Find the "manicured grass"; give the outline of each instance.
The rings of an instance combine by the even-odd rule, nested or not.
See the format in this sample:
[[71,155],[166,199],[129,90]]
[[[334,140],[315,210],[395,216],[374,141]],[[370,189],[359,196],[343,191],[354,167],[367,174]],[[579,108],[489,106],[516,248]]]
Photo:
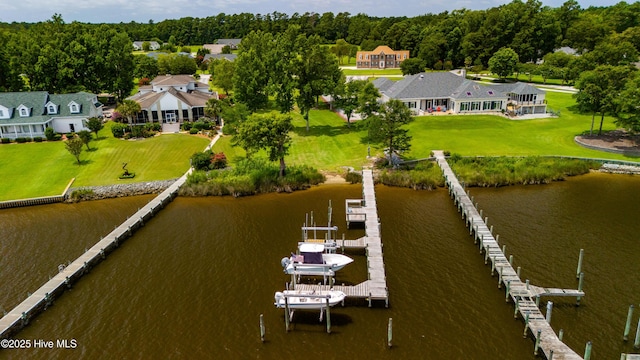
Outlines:
[[346,69],[342,69],[344,75],[350,76],[348,75],[363,76],[368,76],[375,77],[373,76],[392,75],[397,75],[402,76],[402,72],[399,68],[397,69]]
[[[529,120],[511,120],[503,117],[484,115],[438,115],[418,117],[408,127],[413,138],[411,151],[406,155],[411,158],[426,158],[433,149],[447,150],[465,156],[482,155],[559,155],[614,159],[635,160],[635,158],[583,148],[574,142],[574,137],[590,129],[591,116],[574,113],[571,109],[575,102],[571,94],[547,92],[546,96],[549,104],[549,109],[561,112],[561,117]],[[616,128],[611,117],[605,117],[603,130],[612,130]],[[595,131],[599,127],[599,117],[596,117]]]
[[[189,159],[192,154],[205,148],[209,139],[181,134],[173,134],[132,141],[114,139],[107,126],[99,134],[101,139],[90,142],[92,150],[81,154],[82,165],[78,165],[74,157],[68,153],[63,142],[28,143],[24,144],[9,144],[0,146],[0,186],[3,190],[0,194],[0,200],[7,200],[60,194],[72,178],[77,178],[73,186],[106,185],[176,178],[184,174],[189,167]],[[128,171],[136,174],[135,178],[128,180],[119,180],[118,176],[122,173],[122,166],[126,162]]]
[[[167,179],[180,176],[188,169],[190,157],[194,152],[204,150],[208,139],[179,134],[166,135],[137,141],[126,141],[113,138],[109,129],[105,128],[100,132],[101,139],[90,144],[94,151],[81,154],[83,165],[78,166],[61,142],[0,145],[0,200],[60,194],[70,179],[76,177],[75,186],[99,185]],[[571,94],[547,92],[548,108],[561,113],[561,117],[529,120],[513,120],[498,116],[482,115],[449,115],[417,117],[408,127],[413,138],[411,151],[405,154],[409,159],[426,158],[434,148],[445,150],[465,156],[486,155],[557,155],[628,160],[635,162],[636,158],[583,148],[574,142],[573,137],[589,130],[591,123],[591,115],[573,113],[575,102]],[[351,166],[357,169],[367,163],[366,131],[358,128],[354,123],[349,129],[341,117],[327,110],[312,110],[310,114],[310,131],[306,132],[305,123],[299,112],[292,112],[295,128],[291,135],[294,141],[286,160],[289,165],[307,165],[323,170],[342,172],[342,166]],[[225,136],[218,141],[214,148],[215,152],[224,152],[231,163],[245,156],[243,149],[230,146],[231,137]],[[133,180],[117,180],[124,162],[128,162],[128,170],[137,174]],[[612,118],[606,116],[603,131],[616,129]],[[382,149],[371,147],[371,155],[380,154]],[[595,132],[600,124],[596,117]]]
[[[306,132],[306,124],[299,112],[295,111],[291,113],[293,117],[294,130],[292,134],[293,144],[286,159],[287,164],[308,165],[321,170],[325,170],[342,172],[342,166],[350,166],[359,168],[366,163],[367,144],[362,142],[367,131],[358,130],[356,126],[352,124],[350,130],[347,126],[346,121],[336,114],[326,110],[311,110],[310,115],[310,131]],[[245,153],[241,148],[230,146],[231,136],[226,136],[218,140],[213,149],[214,152],[223,152],[232,163],[240,157],[244,157]]]

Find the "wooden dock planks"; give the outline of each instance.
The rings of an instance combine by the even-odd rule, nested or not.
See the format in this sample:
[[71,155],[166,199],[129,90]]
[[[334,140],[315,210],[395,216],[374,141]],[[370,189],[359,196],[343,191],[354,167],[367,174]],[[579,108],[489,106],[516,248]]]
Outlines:
[[474,241],[481,244],[481,248],[487,258],[491,262],[492,268],[501,277],[499,285],[509,286],[509,293],[505,295],[511,298],[514,302],[518,301],[518,311],[523,319],[529,318],[528,327],[535,338],[540,330],[540,348],[548,359],[552,351],[554,359],[583,359],[560,340],[534,301],[537,296],[584,296],[584,292],[580,292],[576,290],[564,289],[542,288],[523,283],[520,279],[494,237],[491,231],[460,183],[448,164],[442,151],[434,151],[435,158],[442,171],[451,196],[474,237]]
[[[380,233],[379,223],[372,170],[366,168],[363,172],[363,199],[346,199],[345,204],[348,222],[364,222],[365,228],[365,236],[356,240],[337,240],[338,244],[345,248],[366,248],[368,280],[356,285],[348,286],[333,285],[333,289],[342,291],[349,297],[373,300],[384,300],[388,306],[388,293]],[[294,289],[315,290],[329,290],[329,285],[314,285],[296,284]]]

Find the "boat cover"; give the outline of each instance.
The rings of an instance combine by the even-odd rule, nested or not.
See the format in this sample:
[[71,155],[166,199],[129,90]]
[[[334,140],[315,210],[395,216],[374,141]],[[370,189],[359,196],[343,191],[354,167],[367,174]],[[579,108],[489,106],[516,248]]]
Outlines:
[[316,252],[301,252],[301,255],[303,255],[305,264],[323,264],[323,262],[322,253]]

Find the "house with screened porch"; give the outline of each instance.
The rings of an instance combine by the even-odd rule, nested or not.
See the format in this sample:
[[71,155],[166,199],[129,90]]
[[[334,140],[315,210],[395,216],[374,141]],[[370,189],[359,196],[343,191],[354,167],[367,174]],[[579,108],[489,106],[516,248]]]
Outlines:
[[405,76],[401,81],[393,81],[386,78],[376,79],[373,83],[381,94],[381,101],[385,102],[391,99],[397,99],[401,101],[417,115],[445,113],[456,114],[478,113],[499,114],[508,113],[514,115],[537,114],[546,114],[545,92],[530,85],[522,83],[506,84],[484,84],[466,79],[463,72],[459,75],[449,72],[432,72]]

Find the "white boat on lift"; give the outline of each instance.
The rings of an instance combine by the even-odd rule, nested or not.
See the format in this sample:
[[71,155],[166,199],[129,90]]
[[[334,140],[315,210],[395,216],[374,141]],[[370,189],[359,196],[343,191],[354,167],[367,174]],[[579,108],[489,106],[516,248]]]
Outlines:
[[334,276],[336,271],[340,270],[345,266],[353,262],[353,259],[345,255],[332,253],[324,253],[325,247],[322,243],[299,243],[299,254],[293,254],[288,258],[286,257],[280,260],[286,274],[292,274],[314,276]]
[[288,305],[289,309],[321,310],[327,307],[327,305],[332,306],[342,302],[346,296],[344,292],[336,290],[307,291],[301,290],[287,290],[275,293],[275,300],[274,305],[278,308],[284,308]]

